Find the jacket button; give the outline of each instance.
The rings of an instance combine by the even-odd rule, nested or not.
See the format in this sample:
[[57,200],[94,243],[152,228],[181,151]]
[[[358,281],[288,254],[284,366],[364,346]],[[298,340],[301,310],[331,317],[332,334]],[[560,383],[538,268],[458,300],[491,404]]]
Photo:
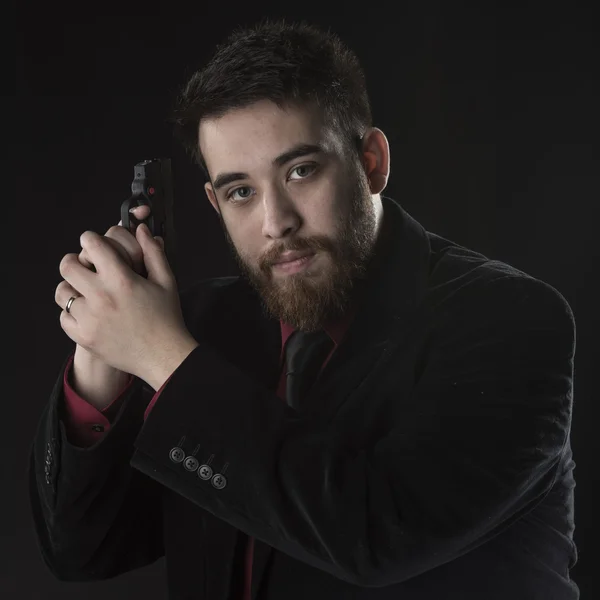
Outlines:
[[98,432],[103,432],[104,430],[104,426],[100,424],[93,424],[91,427],[92,430]]
[[185,460],[184,465],[185,469],[191,472],[195,471],[198,467],[199,463],[197,459],[196,458],[192,456],[188,456]]
[[174,447],[170,452],[169,456],[172,461],[176,463],[180,463],[184,460],[185,454],[182,448],[178,447]]
[[209,480],[212,476],[213,472],[212,468],[208,465],[205,464],[200,466],[198,470],[198,476],[204,480]]
[[213,476],[212,481],[212,485],[217,489],[223,489],[226,485],[226,478],[220,473]]

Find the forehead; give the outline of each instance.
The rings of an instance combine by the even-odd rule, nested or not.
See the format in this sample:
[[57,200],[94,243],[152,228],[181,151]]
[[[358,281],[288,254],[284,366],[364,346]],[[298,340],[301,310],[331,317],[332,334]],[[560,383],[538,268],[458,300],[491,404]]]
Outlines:
[[335,152],[341,150],[339,141],[328,128],[323,127],[323,118],[316,109],[290,107],[281,108],[269,101],[260,101],[250,106],[232,110],[218,118],[203,119],[199,126],[199,141],[201,151],[210,172],[223,168],[238,168],[251,171],[253,165],[270,164],[273,158],[299,143],[323,143],[329,152]]

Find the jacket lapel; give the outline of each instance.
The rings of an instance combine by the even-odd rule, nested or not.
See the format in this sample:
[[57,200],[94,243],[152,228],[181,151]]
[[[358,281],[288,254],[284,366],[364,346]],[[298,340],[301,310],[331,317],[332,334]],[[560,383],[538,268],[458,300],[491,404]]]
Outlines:
[[426,291],[431,250],[426,230],[394,201],[382,196],[385,217],[382,238],[368,271],[368,277],[358,286],[359,308],[356,317],[350,326],[343,341],[323,370],[304,402],[305,410],[317,413],[321,416],[332,417],[358,387],[368,386],[371,379],[376,378],[387,363],[386,359],[401,346],[407,345],[417,331],[421,321],[416,316],[428,307],[419,302]]

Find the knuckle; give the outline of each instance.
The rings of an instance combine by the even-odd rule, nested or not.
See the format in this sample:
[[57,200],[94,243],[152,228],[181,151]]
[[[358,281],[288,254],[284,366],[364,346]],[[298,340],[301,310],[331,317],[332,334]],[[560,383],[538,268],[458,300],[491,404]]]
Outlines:
[[65,287],[66,282],[63,279],[57,286],[55,290],[55,294],[54,296],[56,303],[60,304],[60,301],[63,295],[63,290]]
[[117,235],[120,235],[120,231],[124,228],[122,226],[116,225],[112,225],[108,230],[104,236],[113,238]]
[[84,244],[89,246],[94,245],[101,243],[99,240],[101,239],[98,234],[90,230],[85,230],[80,236],[80,243],[83,247]]
[[74,258],[76,261],[78,256],[72,253],[64,255],[61,260],[59,266],[59,272],[63,275],[68,272],[73,263]]

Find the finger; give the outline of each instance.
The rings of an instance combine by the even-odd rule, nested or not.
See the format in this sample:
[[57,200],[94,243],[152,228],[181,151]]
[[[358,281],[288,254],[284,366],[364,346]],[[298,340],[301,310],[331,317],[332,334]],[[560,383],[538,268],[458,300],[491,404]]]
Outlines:
[[139,220],[144,220],[150,215],[151,211],[149,205],[139,205],[141,206],[134,207],[129,211]]
[[[66,306],[68,302],[71,297],[83,298],[80,293],[67,282],[68,281],[62,280],[57,286],[55,292],[55,301],[58,306],[66,312]],[[71,309],[75,303],[74,301],[69,309],[69,313],[76,321],[76,317],[71,311]]]
[[166,288],[170,287],[173,284],[174,276],[164,252],[164,245],[158,240],[152,236],[147,226],[140,226],[136,232],[136,237],[142,248],[145,267],[148,275],[148,279]]
[[[104,236],[102,236],[93,231],[88,230],[81,234],[80,239],[81,248],[86,251],[90,261],[95,266],[96,272],[108,276],[114,276],[121,275],[131,270],[110,241]],[[90,285],[93,285],[94,279],[88,275],[95,275],[88,270],[86,274],[80,274],[78,270],[74,268],[74,276],[78,277],[72,281],[67,277],[62,276],[83,293],[83,295],[88,296],[90,291]]]
[[89,259],[89,258],[88,254],[86,250],[83,250],[79,253],[78,258],[80,263],[84,266],[89,269],[93,267],[93,265]]
[[[143,221],[148,218],[151,213],[150,207],[147,205],[142,205],[131,208],[129,211],[138,221]],[[125,228],[133,234],[135,234],[135,230],[137,229],[138,223],[134,223],[130,221],[129,225],[129,229]],[[118,225],[123,227],[122,220],[121,218]]]
[[139,268],[143,265],[143,253],[141,247],[136,239],[134,235],[121,226],[112,226],[104,236],[119,253],[130,267],[139,272]]
[[[88,349],[81,337],[78,323],[71,312],[67,313],[66,310],[61,310],[59,317],[59,321],[62,329],[72,341],[87,349]],[[78,298],[72,303],[72,307],[83,301],[83,298]]]
[[[59,265],[59,271],[62,277],[75,289],[85,296],[90,296],[96,287],[94,278],[98,275],[82,265],[79,261],[78,255],[71,253],[64,256]],[[95,265],[95,259],[92,259]]]
[[79,262],[88,269],[95,273],[97,272],[95,267],[89,258],[87,251],[83,250],[82,250],[78,256]]

